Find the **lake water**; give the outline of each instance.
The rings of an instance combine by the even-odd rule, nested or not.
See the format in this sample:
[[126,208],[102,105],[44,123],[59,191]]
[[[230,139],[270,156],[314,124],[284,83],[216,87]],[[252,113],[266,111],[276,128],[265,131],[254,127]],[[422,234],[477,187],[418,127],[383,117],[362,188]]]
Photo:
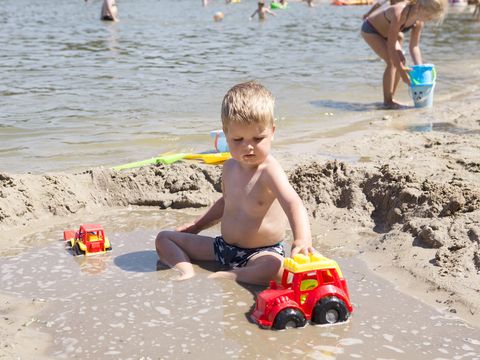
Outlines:
[[[290,2],[289,8],[263,22],[248,19],[257,2],[244,0],[238,4],[227,5],[219,0],[204,8],[198,0],[120,0],[119,5],[120,23],[108,23],[99,21],[101,1],[4,0],[0,16],[0,170],[14,173],[79,170],[94,166],[110,166],[151,157],[167,151],[204,151],[214,148],[208,132],[220,127],[220,103],[225,92],[236,83],[256,79],[268,87],[277,98],[276,112],[280,150],[291,150],[299,138],[308,139],[319,134],[379,116],[378,104],[381,100],[381,78],[384,66],[360,37],[361,15],[369,8],[364,6],[340,7],[318,2],[316,7],[308,8],[305,3]],[[450,95],[470,90],[479,81],[480,23],[471,20],[471,14],[462,13],[449,15],[441,27],[428,26],[422,38],[422,48],[425,62],[435,63],[438,73],[436,101],[447,101]],[[223,11],[226,19],[217,23],[211,18],[216,11]],[[409,101],[407,90],[404,85],[399,92],[399,98]]]

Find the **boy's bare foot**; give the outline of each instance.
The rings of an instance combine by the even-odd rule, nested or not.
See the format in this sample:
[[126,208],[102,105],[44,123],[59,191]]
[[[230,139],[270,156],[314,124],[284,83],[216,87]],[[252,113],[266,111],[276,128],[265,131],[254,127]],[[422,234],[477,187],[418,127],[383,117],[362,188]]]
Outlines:
[[193,272],[189,273],[181,273],[177,276],[174,276],[172,279],[172,280],[177,281],[182,281],[190,279],[194,277],[195,275],[195,273]]

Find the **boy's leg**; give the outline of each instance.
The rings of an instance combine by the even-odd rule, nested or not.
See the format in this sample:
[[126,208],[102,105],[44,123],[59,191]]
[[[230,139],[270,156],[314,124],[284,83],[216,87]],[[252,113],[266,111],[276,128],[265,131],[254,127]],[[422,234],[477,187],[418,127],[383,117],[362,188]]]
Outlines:
[[209,276],[212,278],[226,278],[240,282],[258,285],[268,285],[271,280],[280,280],[283,273],[283,256],[273,252],[264,251],[253,256],[244,267],[235,268],[229,271],[219,271]]
[[187,279],[194,276],[194,271],[190,260],[205,260],[203,261],[215,260],[215,256],[213,246],[213,238],[207,236],[203,236],[195,234],[172,231],[162,231],[157,236],[155,244],[157,252],[161,261],[167,265],[180,271],[181,273],[179,280]]

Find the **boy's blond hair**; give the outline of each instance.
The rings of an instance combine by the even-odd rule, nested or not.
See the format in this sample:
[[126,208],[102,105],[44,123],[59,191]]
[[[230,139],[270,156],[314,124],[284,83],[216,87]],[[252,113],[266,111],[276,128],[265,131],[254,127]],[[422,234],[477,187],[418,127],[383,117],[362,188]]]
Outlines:
[[232,123],[236,123],[246,125],[250,125],[254,124],[260,126],[264,129],[268,127],[273,127],[274,121],[274,97],[265,87],[260,84],[253,81],[238,84],[233,87],[227,92],[222,101],[221,116],[224,133],[228,133],[228,126]]

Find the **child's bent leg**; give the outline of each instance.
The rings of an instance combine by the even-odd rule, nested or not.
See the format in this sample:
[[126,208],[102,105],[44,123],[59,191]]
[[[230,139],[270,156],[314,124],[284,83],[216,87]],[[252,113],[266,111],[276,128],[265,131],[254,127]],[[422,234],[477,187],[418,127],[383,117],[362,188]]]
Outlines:
[[283,268],[282,266],[284,258],[279,254],[272,252],[262,252],[257,254],[250,259],[245,267],[236,268],[229,271],[219,271],[209,276],[212,278],[226,278],[240,282],[258,285],[268,285],[271,280],[280,280],[283,272]]
[[194,276],[194,271],[190,259],[199,260],[214,260],[213,239],[210,237],[187,233],[172,231],[162,231],[157,236],[155,244],[157,252],[161,261],[167,265],[180,271],[182,275],[177,279],[182,280],[190,278]]

